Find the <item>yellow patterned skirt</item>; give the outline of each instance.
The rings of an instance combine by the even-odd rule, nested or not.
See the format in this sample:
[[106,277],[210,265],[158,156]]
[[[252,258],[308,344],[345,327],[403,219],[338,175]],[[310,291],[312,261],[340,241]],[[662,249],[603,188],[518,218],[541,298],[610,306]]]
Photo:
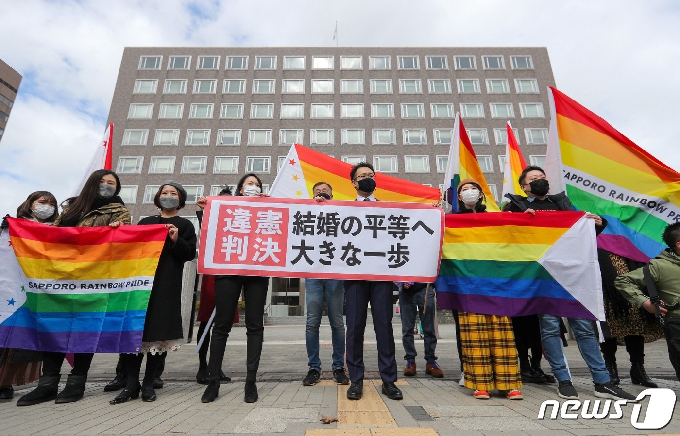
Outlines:
[[465,387],[476,390],[490,390],[497,389],[506,391],[521,388],[522,385],[511,319],[505,316],[486,315],[459,311],[460,332],[465,380]]

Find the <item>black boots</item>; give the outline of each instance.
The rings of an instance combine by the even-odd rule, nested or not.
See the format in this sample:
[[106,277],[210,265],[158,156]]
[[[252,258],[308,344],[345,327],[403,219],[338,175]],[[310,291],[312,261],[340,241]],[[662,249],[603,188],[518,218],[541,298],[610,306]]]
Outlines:
[[247,379],[245,384],[244,393],[244,401],[247,403],[255,403],[258,399],[258,394],[255,380]]
[[643,362],[632,362],[630,372],[631,380],[633,384],[641,385],[647,387],[653,388],[657,388],[658,386],[646,373]]
[[17,406],[27,406],[34,405],[53,400],[57,397],[58,387],[60,379],[60,375],[55,376],[41,376],[39,379],[38,386],[32,391],[22,396],[17,402]]
[[57,395],[55,401],[56,404],[75,402],[83,398],[84,394],[87,377],[87,375],[71,375],[68,376],[64,390]]
[[208,403],[213,402],[217,398],[219,394],[220,382],[219,380],[210,380],[203,394],[201,399],[202,403]]
[[607,370],[609,373],[611,383],[618,386],[620,383],[620,378],[618,374],[618,370],[615,358],[608,358],[608,356],[604,356],[604,358]]

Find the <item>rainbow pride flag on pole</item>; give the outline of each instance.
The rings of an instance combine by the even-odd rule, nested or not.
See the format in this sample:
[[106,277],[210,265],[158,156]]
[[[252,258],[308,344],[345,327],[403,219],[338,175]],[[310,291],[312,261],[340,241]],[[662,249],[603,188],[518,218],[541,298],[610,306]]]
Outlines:
[[52,227],[22,219],[8,218],[10,228],[0,234],[0,347],[71,353],[127,353],[140,351],[147,307],[160,254],[167,235],[165,226],[122,226],[116,229],[105,227]]
[[598,116],[556,89],[549,86],[551,113],[551,123],[545,169],[550,182],[552,193],[565,190],[573,205],[578,209],[606,217],[609,226],[598,236],[598,246],[613,253],[645,263],[660,253],[665,247],[661,237],[664,228],[670,223],[680,221],[680,174],[664,164],[631,141]]
[[502,198],[505,199],[506,194],[526,195],[521,188],[518,180],[521,173],[527,166],[514,134],[512,127],[508,120],[506,127],[507,129],[507,139],[505,160],[504,167],[504,178],[503,183]]
[[446,201],[450,203],[453,211],[457,211],[458,204],[457,199],[457,189],[460,181],[469,178],[476,180],[481,186],[486,198],[487,211],[494,212],[500,211],[498,206],[481,170],[476,155],[465,128],[459,113],[456,113],[455,121],[444,182],[445,194]]
[[[272,197],[312,199],[312,189],[314,184],[320,181],[330,183],[333,188],[333,195],[335,200],[356,200],[357,193],[350,181],[350,171],[353,165],[295,143],[290,149],[284,164],[278,173],[270,189],[269,193]],[[429,203],[438,203],[441,195],[438,188],[431,187],[390,176],[376,170],[376,184],[375,197],[382,201]]]
[[541,314],[598,320],[604,320],[602,287],[597,255],[594,223],[581,212],[539,212],[535,215],[516,213],[502,213],[452,214],[446,215],[446,225],[439,276],[435,283],[439,307],[477,313],[510,316]]

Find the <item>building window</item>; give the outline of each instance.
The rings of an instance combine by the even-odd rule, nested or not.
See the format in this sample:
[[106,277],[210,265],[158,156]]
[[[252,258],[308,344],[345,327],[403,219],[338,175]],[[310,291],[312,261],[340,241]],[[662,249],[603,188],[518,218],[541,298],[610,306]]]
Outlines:
[[282,80],[282,93],[287,94],[305,94],[305,81],[301,79],[296,79],[294,80]]
[[363,162],[366,162],[366,156],[364,155],[345,155],[341,156],[341,161],[347,163],[351,165],[356,165]]
[[391,70],[391,56],[369,56],[369,68],[372,70]]
[[136,204],[136,199],[138,186],[136,185],[122,185],[119,194],[118,194],[125,204]]
[[305,70],[305,56],[284,56],[283,61],[283,70]]
[[157,129],[155,133],[154,141],[154,145],[166,146],[174,146],[178,145],[178,141],[180,130],[178,129]]
[[139,79],[135,81],[133,93],[136,94],[154,94],[156,93],[158,81],[156,80],[145,80]]
[[491,173],[494,171],[493,166],[493,160],[492,156],[488,155],[477,155],[477,158],[481,171],[485,173]]
[[218,130],[217,141],[216,145],[227,146],[236,146],[240,145],[241,135],[241,129],[222,129]]
[[312,129],[310,132],[310,140],[312,145],[333,145],[334,141],[334,129]]
[[141,56],[138,68],[140,70],[160,70],[162,62],[162,56]]
[[544,114],[543,107],[542,103],[519,103],[522,118],[544,118]]
[[[1,94],[0,95],[0,102],[4,103],[6,105],[10,108],[12,108],[14,101]],[[155,90],[154,91],[155,93]]]
[[458,94],[476,94],[480,93],[479,80],[477,79],[458,79],[457,82]]
[[424,105],[421,103],[401,103],[401,118],[424,118]]
[[415,69],[420,69],[419,62],[419,56],[397,56],[398,62],[398,69],[402,70]]
[[488,136],[487,129],[483,128],[476,128],[474,129],[466,129],[466,131],[470,140],[471,144],[476,145],[489,145],[489,140]]
[[207,157],[197,156],[184,156],[182,162],[181,173],[186,174],[204,174],[206,169]]
[[243,119],[243,113],[244,105],[241,103],[224,103],[221,105],[220,118],[227,119]]
[[454,107],[453,103],[431,103],[431,110],[432,118],[452,118],[454,115]]
[[530,160],[530,165],[535,166],[537,166],[543,168],[545,167],[545,162],[546,156],[544,155],[531,155],[529,156]]
[[347,103],[345,104],[341,104],[341,118],[364,118],[364,107],[363,103]]
[[392,94],[392,79],[370,79],[371,91],[372,94]]
[[233,70],[246,70],[248,67],[248,56],[227,56],[226,61],[226,69]]
[[148,134],[148,130],[144,129],[145,130],[139,129],[125,129],[123,137],[122,145],[138,145],[145,146],[147,141]]
[[428,89],[430,94],[451,94],[451,84],[449,79],[428,79]]
[[487,92],[490,94],[505,94],[509,93],[509,85],[507,79],[486,79]]
[[448,68],[447,58],[444,56],[426,56],[426,62],[428,70],[447,70]]
[[512,103],[490,103],[491,117],[494,118],[503,118],[505,119],[510,118],[514,118],[514,112]]
[[188,204],[195,204],[198,199],[203,196],[204,186],[202,185],[183,185],[187,193],[187,197],[186,202]]
[[276,56],[255,56],[255,70],[272,70],[276,69],[276,60],[277,60]]
[[475,56],[454,56],[455,70],[476,70],[476,65]]
[[271,157],[266,156],[256,157],[252,157],[248,156],[250,157],[246,157],[246,165],[245,172],[264,173],[269,173],[270,169]]
[[116,172],[126,174],[140,174],[143,163],[144,158],[140,156],[141,157],[119,157]]
[[533,65],[531,56],[510,56],[512,68],[514,70],[528,70],[533,69]]
[[164,85],[164,94],[185,94],[186,90],[187,80],[165,80]]
[[246,80],[244,79],[235,79],[237,80],[231,79],[233,80],[224,80],[223,90],[223,94],[245,94]]
[[281,103],[280,119],[304,119],[304,104],[300,103]]
[[249,132],[248,145],[259,146],[272,146],[272,130],[268,129],[250,129]]
[[278,157],[277,168],[277,172],[279,172],[284,165],[285,165],[287,156],[280,156]]
[[461,116],[465,118],[484,118],[484,111],[483,104],[479,103],[460,103],[461,112]]
[[334,69],[334,56],[312,56],[312,69]]
[[496,184],[488,184],[489,190],[491,191],[494,201],[498,202],[498,193],[497,189]]
[[396,133],[395,129],[372,129],[372,143],[375,145],[389,145],[396,144]]
[[504,61],[502,56],[482,56],[484,70],[501,70],[505,69]]
[[371,114],[372,118],[394,118],[394,105],[391,103],[371,103]]
[[219,69],[220,56],[199,56],[197,63],[197,69],[203,69],[214,70]]
[[517,94],[539,94],[539,89],[538,84],[536,79],[515,79],[515,86]]
[[218,174],[238,174],[238,164],[239,158],[236,156],[216,156],[214,160],[214,164],[213,173]]
[[437,145],[450,145],[452,138],[452,129],[433,129],[434,143]]
[[214,105],[212,103],[208,104],[191,104],[190,109],[190,113],[189,118],[194,119],[212,119],[213,115],[213,109]]
[[252,90],[253,94],[273,94],[275,91],[275,80],[253,80],[253,88]]
[[191,56],[170,56],[168,65],[168,69],[185,70],[191,69],[190,68]]
[[362,60],[362,56],[340,56],[341,65],[341,69],[346,70],[359,70],[363,69]]
[[312,103],[311,106],[311,118],[333,118],[334,116],[333,104],[316,104]]
[[194,84],[193,91],[194,94],[214,94],[216,91],[216,86],[217,80],[194,80]]
[[399,81],[400,93],[410,93],[408,94],[422,93],[422,85],[420,79],[400,79]]
[[341,80],[341,93],[350,94],[358,94],[363,93],[363,80],[359,79],[350,79],[346,80]]
[[403,139],[403,143],[406,145],[423,145],[427,144],[426,133],[425,129],[402,129]]
[[334,92],[334,87],[333,80],[312,80],[312,93],[333,94]]
[[525,135],[527,142],[527,144],[532,145],[542,145],[547,144],[548,140],[548,130],[540,128],[530,128],[525,130]]
[[437,173],[445,173],[448,165],[448,156],[446,155],[437,155],[436,157]]
[[153,204],[155,196],[160,187],[160,185],[146,185],[145,188],[143,200],[143,203],[148,204]]
[[344,145],[361,145],[365,144],[365,133],[364,129],[341,129],[341,143]]
[[421,156],[404,156],[405,164],[405,173],[430,173],[429,162],[429,157],[425,155]]
[[303,137],[303,129],[283,129],[279,131],[279,145],[286,145],[301,144],[304,142]]
[[210,192],[210,196],[218,196],[220,192],[221,191],[226,187],[227,187],[231,190],[232,194],[236,194],[236,185],[228,184],[224,185],[211,185]]
[[128,119],[151,119],[153,110],[153,104],[144,104],[134,103],[130,104],[128,116]]
[[196,130],[190,129],[192,130],[187,130],[186,134],[185,145],[192,146],[205,146],[209,145],[210,137],[210,130]]
[[273,118],[273,114],[274,106],[273,104],[265,103],[251,103],[250,119],[269,119]]
[[373,164],[375,171],[379,172],[388,173],[394,173],[398,172],[398,167],[397,156],[385,156],[375,155],[373,158]]
[[498,155],[499,168],[499,172],[503,173],[505,169],[505,155]]
[[174,172],[175,158],[174,156],[163,156],[161,157],[155,156],[150,158],[149,174],[171,174]]
[[159,115],[159,119],[181,119],[183,115],[183,103],[162,103],[160,106]]
[[[507,145],[508,141],[507,128],[498,128],[494,130],[495,142],[497,145]],[[520,141],[518,133],[518,129],[513,128],[513,132],[518,144],[520,144]]]

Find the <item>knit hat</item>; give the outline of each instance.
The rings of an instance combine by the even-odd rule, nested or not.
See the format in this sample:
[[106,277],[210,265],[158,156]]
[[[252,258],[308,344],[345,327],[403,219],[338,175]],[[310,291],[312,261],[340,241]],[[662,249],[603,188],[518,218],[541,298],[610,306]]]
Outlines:
[[183,199],[185,202],[187,198],[187,193],[186,191],[181,184],[172,180],[167,180],[161,184],[161,187],[167,185],[168,185],[172,186],[176,188],[179,194]]
[[481,186],[477,181],[471,178],[469,178],[461,181],[458,186],[457,189],[458,194],[460,194],[461,189],[464,185],[468,184],[472,184],[476,186],[480,191],[481,192],[482,191]]

